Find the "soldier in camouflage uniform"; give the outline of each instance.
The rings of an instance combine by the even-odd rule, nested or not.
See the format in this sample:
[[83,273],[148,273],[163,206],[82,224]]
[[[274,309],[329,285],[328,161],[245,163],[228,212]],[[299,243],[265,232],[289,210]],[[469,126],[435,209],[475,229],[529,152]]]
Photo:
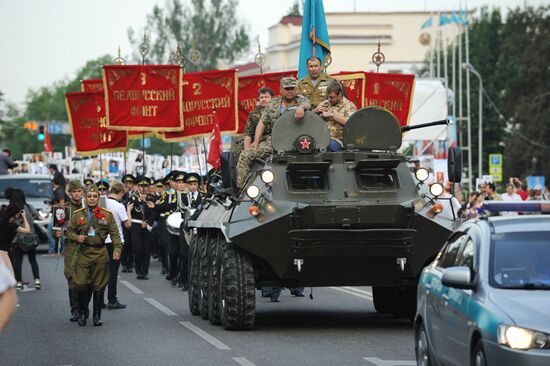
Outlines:
[[[70,306],[71,308],[71,314],[70,321],[75,323],[78,319],[78,313],[77,290],[73,277],[74,273],[74,268],[72,264],[72,260],[76,250],[77,243],[71,240],[65,240],[64,263],[64,274],[68,282]],[[68,190],[70,199],[66,206],[69,208],[69,218],[72,217],[73,213],[83,207],[83,186],[79,180],[71,180],[68,185]],[[60,230],[55,232],[61,234]]]
[[308,59],[307,63],[308,75],[299,80],[298,85],[298,92],[310,100],[312,108],[317,107],[321,102],[327,99],[327,88],[329,83],[333,78],[323,73],[322,72],[321,60],[317,57],[313,56]]
[[257,105],[249,114],[242,135],[233,136],[231,142],[231,150],[237,162],[238,159],[243,150],[247,150],[253,141],[255,130],[261,116],[262,112],[274,96],[274,91],[270,88],[261,88],[258,92]]
[[285,111],[295,109],[295,118],[299,119],[303,118],[305,109],[311,109],[308,99],[301,95],[297,94],[297,80],[293,77],[283,77],[280,82],[281,88],[280,87],[281,96],[271,100],[267,107],[263,110],[254,134],[254,140],[248,150],[243,151],[240,156],[237,165],[237,186],[242,189],[244,184],[252,163],[255,158],[265,158],[272,153],[271,134],[271,130],[276,121]]
[[327,126],[329,131],[331,140],[328,149],[330,151],[341,151],[343,148],[343,127],[349,118],[357,109],[353,102],[344,97],[342,84],[336,80],[332,80],[327,88],[327,100],[319,104],[313,111],[320,114],[321,117],[327,122]]
[[101,312],[104,289],[108,282],[109,276],[109,263],[108,252],[104,242],[109,234],[114,247],[113,260],[120,260],[121,240],[115,219],[112,213],[108,210],[99,206],[99,192],[97,186],[92,184],[86,188],[86,207],[75,211],[71,216],[67,231],[67,238],[78,245],[74,256],[76,260],[73,277],[78,293],[79,314],[78,323],[81,327],[86,325],[87,297],[87,289],[90,285],[93,290],[93,326],[101,326]]

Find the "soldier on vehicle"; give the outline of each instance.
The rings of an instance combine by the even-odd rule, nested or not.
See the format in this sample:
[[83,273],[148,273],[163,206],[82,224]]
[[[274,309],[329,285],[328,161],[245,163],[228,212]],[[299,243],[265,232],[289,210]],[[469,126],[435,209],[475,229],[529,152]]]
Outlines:
[[297,93],[297,80],[293,77],[283,77],[280,83],[280,90],[281,96],[271,100],[262,112],[261,116],[256,128],[253,141],[248,150],[243,151],[240,156],[237,165],[237,187],[243,188],[247,176],[251,165],[254,159],[259,158],[264,158],[272,153],[271,134],[271,130],[276,121],[285,111],[293,109],[295,114],[295,119],[302,119],[306,110],[311,109],[311,106],[307,98]]
[[78,293],[79,314],[78,323],[81,327],[86,325],[86,316],[88,305],[87,287],[91,286],[93,290],[93,326],[101,326],[101,312],[104,289],[108,282],[109,276],[109,270],[108,265],[109,261],[107,248],[105,246],[105,240],[109,234],[113,243],[113,260],[120,260],[121,240],[115,219],[110,211],[99,206],[99,191],[95,185],[90,185],[85,192],[86,207],[75,211],[71,217],[67,232],[67,238],[72,241],[78,243],[78,247],[76,251],[76,261],[74,269],[74,280]]
[[308,75],[299,80],[298,85],[298,92],[307,98],[308,98],[311,103],[312,108],[314,108],[323,101],[327,99],[327,89],[330,81],[334,79],[328,75],[322,73],[321,59],[315,56],[313,56],[308,59],[307,64]]
[[248,118],[243,131],[242,139],[237,139],[232,149],[236,161],[242,152],[242,151],[250,149],[250,146],[254,140],[254,138],[256,127],[260,119],[262,111],[265,109],[274,96],[274,91],[270,88],[259,88],[256,107],[249,113]]
[[334,152],[343,150],[343,128],[349,118],[357,109],[354,103],[345,98],[342,84],[336,80],[331,80],[328,85],[327,90],[327,100],[320,103],[317,107],[313,109],[313,112],[318,113],[327,123],[331,141],[328,150]]

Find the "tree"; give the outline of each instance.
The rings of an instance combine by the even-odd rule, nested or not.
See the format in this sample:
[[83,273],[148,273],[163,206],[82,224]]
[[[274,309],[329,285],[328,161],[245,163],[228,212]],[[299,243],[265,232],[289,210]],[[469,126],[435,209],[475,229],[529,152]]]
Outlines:
[[[199,70],[216,69],[221,59],[233,62],[244,52],[248,50],[250,42],[247,32],[247,27],[238,21],[237,12],[238,0],[191,0],[189,6],[182,4],[182,0],[168,0],[164,9],[155,5],[151,14],[147,16],[146,29],[149,52],[146,57],[149,62],[158,64],[169,63],[178,43],[186,57],[194,45],[201,54],[200,63],[195,67]],[[137,32],[130,27],[128,34],[130,42],[134,45],[136,50],[143,41],[143,32]],[[141,60],[141,56],[135,55],[136,60]]]
[[286,17],[287,16],[302,16],[303,10],[303,2],[298,0],[295,0],[295,1],[287,11]]

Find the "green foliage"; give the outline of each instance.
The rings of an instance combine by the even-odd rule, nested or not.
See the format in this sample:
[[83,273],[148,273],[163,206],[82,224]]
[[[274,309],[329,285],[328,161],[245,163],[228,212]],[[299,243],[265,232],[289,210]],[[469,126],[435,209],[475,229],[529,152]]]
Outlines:
[[[216,69],[220,60],[226,60],[231,63],[250,47],[250,42],[246,27],[238,21],[237,12],[238,0],[191,0],[189,5],[184,5],[181,0],[168,0],[164,8],[155,5],[152,11],[147,17],[146,29],[149,52],[146,58],[146,62],[158,64],[172,63],[171,57],[175,52],[178,43],[184,55],[188,56],[193,46],[201,53],[200,64],[195,68],[199,70]],[[129,40],[137,51],[143,40],[143,31],[137,32],[131,27],[128,31]],[[133,57],[141,62],[141,57],[136,53]],[[193,66],[188,64],[187,69]]]
[[287,12],[286,16],[302,16],[303,10],[303,2],[299,0],[295,0],[291,7],[287,10]]
[[[499,9],[482,8],[479,15],[469,25],[469,42],[470,62],[483,78],[483,87],[490,99],[483,97],[483,173],[488,174],[488,155],[492,153],[504,153],[504,176],[524,176],[532,174],[550,176],[550,161],[546,157],[550,149],[540,148],[550,141],[550,126],[544,118],[550,114],[550,90],[547,81],[550,77],[548,62],[550,58],[550,6],[534,8],[517,8],[508,12],[504,20]],[[477,162],[479,119],[479,90],[477,77],[470,75],[473,168],[474,176],[477,171]],[[463,69],[463,114],[467,115],[466,104],[466,73]],[[452,70],[452,44],[448,49],[448,71]],[[467,135],[466,123],[460,123],[460,128],[465,139]],[[456,69],[460,68],[457,49]],[[463,35],[463,59],[466,49]],[[513,131],[517,129],[526,139]],[[503,114],[496,113],[495,107]],[[457,76],[456,87],[459,85]],[[428,68],[426,64],[423,70]]]

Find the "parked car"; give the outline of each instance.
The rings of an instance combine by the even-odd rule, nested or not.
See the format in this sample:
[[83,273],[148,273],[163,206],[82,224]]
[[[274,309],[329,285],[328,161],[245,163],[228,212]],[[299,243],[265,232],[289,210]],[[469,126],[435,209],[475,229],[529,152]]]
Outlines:
[[48,205],[45,201],[49,201],[52,196],[51,176],[44,174],[13,174],[11,175],[0,175],[0,204],[8,204],[4,194],[5,189],[10,187],[23,190],[27,202],[39,211],[44,219],[35,219],[35,229],[39,236],[41,243],[47,242],[47,236],[46,231],[50,221],[50,209]]
[[[418,365],[550,365],[550,215],[523,215],[482,218],[466,222],[452,234],[435,260],[423,270],[419,282],[415,323],[416,356]],[[548,206],[550,202],[538,202],[539,207]],[[506,210],[510,211],[516,209],[507,203]],[[519,203],[524,207],[534,203]]]

